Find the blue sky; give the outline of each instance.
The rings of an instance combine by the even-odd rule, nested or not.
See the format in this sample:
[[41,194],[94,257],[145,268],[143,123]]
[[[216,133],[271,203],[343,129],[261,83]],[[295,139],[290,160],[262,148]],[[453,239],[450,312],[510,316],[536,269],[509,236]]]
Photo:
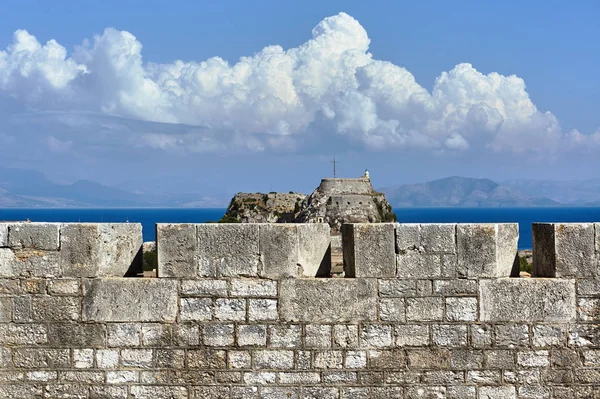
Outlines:
[[597,22],[600,6],[597,2],[519,1],[490,2],[314,1],[291,2],[271,1],[152,1],[56,2],[4,1],[0,7],[0,152],[2,166],[35,168],[60,182],[87,179],[135,190],[195,191],[202,194],[226,196],[236,191],[310,191],[330,169],[329,158],[336,152],[340,174],[355,177],[368,166],[376,186],[415,182],[456,174],[501,180],[514,178],[565,179],[598,177],[600,142],[600,29]]

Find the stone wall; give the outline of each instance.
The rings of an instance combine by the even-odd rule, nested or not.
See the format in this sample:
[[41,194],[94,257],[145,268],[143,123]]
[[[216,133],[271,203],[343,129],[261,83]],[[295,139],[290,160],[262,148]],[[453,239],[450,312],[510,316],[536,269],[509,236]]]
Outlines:
[[342,228],[346,278],[311,278],[328,272],[329,230],[327,225],[207,224],[157,224],[158,278],[122,277],[139,271],[139,250],[143,244],[140,224],[51,224],[0,224],[0,398],[448,398],[600,398],[600,224],[534,224],[534,274],[546,278],[514,279],[518,232],[515,224],[353,224]]

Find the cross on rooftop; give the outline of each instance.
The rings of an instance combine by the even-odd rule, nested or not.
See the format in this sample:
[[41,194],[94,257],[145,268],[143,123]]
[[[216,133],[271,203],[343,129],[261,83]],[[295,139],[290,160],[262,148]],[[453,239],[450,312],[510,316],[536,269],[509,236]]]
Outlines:
[[333,175],[335,179],[336,176],[336,164],[340,162],[336,160],[335,156],[334,156],[332,161],[329,162],[333,163]]

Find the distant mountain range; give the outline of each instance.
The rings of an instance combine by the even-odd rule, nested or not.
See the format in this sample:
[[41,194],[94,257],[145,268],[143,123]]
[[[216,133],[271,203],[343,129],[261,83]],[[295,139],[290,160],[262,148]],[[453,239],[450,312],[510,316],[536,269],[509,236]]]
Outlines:
[[517,180],[498,183],[488,179],[480,179],[455,176],[418,184],[393,186],[379,189],[384,193],[393,207],[545,207],[568,206],[600,206],[600,179],[595,180],[562,182],[556,181]]
[[5,168],[0,167],[0,208],[27,208],[31,207],[40,208],[67,207],[202,207],[225,207],[221,201],[194,193],[180,193],[176,195],[169,195],[154,193],[147,194],[135,193],[103,185],[92,181],[82,180],[66,185],[51,182],[40,172],[32,170]]
[[[581,181],[556,181],[512,180],[499,183],[488,179],[480,179],[464,177],[449,177],[424,183],[388,187],[377,190],[385,193],[388,201],[394,207],[545,207],[568,206],[600,206],[600,179]],[[5,168],[0,167],[0,208],[33,207],[42,208],[67,207],[226,207],[229,198],[222,199],[195,192],[165,194],[156,192],[148,193],[133,192],[100,184],[92,181],[82,180],[69,184],[57,184],[47,179],[43,173],[32,170]]]

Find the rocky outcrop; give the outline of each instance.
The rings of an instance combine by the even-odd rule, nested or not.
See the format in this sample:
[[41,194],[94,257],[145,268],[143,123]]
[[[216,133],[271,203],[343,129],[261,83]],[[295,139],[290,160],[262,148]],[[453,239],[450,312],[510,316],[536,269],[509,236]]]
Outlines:
[[395,221],[396,217],[392,210],[383,193],[375,192],[368,177],[362,177],[353,179],[337,178],[323,179],[319,187],[301,203],[300,210],[296,218],[296,222],[303,223],[315,223],[324,222],[329,224],[333,232],[338,232],[343,223],[378,223]]
[[294,222],[296,215],[300,210],[300,205],[306,197],[306,194],[289,192],[291,193],[271,193],[267,194],[259,193],[237,193],[231,201],[224,216],[221,221],[226,222],[259,223],[287,223]]

